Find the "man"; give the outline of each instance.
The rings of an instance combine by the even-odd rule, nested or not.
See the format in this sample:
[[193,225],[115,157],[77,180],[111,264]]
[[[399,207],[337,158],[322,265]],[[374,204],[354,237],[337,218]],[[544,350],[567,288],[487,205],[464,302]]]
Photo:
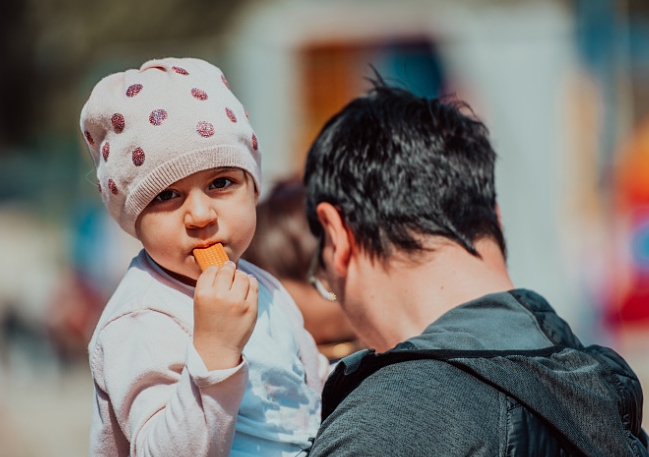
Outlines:
[[329,379],[323,394],[323,421],[309,456],[647,456],[647,436],[641,428],[642,392],[638,379],[622,358],[609,349],[596,346],[585,347],[538,293],[514,287],[507,271],[505,243],[499,221],[494,182],[495,153],[490,144],[486,127],[473,117],[468,105],[421,98],[379,82],[368,95],[354,100],[326,124],[308,153],[304,179],[307,190],[307,212],[312,232],[321,239],[320,268],[313,281],[333,291],[359,336],[375,351],[364,351],[343,359]]

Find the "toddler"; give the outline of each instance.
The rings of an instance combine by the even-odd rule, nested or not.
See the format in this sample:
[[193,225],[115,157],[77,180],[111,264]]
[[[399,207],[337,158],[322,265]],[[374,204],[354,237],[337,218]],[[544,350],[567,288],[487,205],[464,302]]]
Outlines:
[[[146,62],[140,69],[109,75],[96,85],[82,110],[80,125],[97,169],[98,189],[111,215],[125,231],[139,239],[144,248],[134,260],[101,316],[88,348],[95,393],[91,423],[90,452],[91,456],[301,456],[318,430],[320,412],[319,393],[328,368],[326,359],[318,353],[312,337],[304,330],[302,317],[293,300],[274,277],[240,258],[254,236],[255,210],[260,188],[260,148],[243,107],[231,91],[221,70],[202,60],[168,58]],[[217,243],[221,243],[232,261],[220,268],[211,266],[202,273],[191,251]]]

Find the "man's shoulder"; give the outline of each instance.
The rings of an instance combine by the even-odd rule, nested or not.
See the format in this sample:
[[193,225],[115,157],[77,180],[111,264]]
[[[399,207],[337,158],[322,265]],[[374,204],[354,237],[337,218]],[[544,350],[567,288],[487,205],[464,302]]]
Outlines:
[[[406,411],[410,408],[424,408],[432,414],[444,413],[450,402],[456,401],[453,397],[464,399],[474,396],[473,402],[491,402],[493,407],[497,407],[498,391],[460,368],[448,362],[434,351],[400,350],[377,354],[370,351],[363,351],[343,360],[329,378],[323,392],[323,420],[330,415],[344,410],[373,411],[390,411],[399,410]],[[390,399],[394,399],[398,403],[394,406]]]
[[362,385],[367,385],[368,378],[375,382],[396,382],[398,387],[406,385],[410,382],[417,382],[421,377],[430,380],[445,373],[462,374],[453,365],[447,362],[451,354],[446,350],[436,350],[418,349],[409,342],[404,342],[392,350],[381,353],[377,353],[372,350],[363,350],[341,360],[327,382],[323,394],[325,402],[323,413],[324,418],[345,397]]
[[[357,373],[363,374],[357,386],[347,394],[324,420],[318,437],[315,442],[313,455],[426,455],[430,449],[438,449],[443,456],[445,451],[464,449],[470,454],[470,442],[462,443],[462,437],[469,437],[473,440],[483,436],[488,455],[497,455],[498,443],[487,442],[498,434],[500,415],[503,398],[498,391],[451,364],[432,358],[412,358],[383,365],[375,370],[364,372],[361,365]],[[350,454],[337,454],[336,448],[347,450]],[[327,392],[322,400],[327,402]]]
[[[357,386],[348,393],[370,389],[378,386],[389,388],[388,392],[394,392],[423,387],[428,390],[434,385],[438,390],[450,387],[447,383],[450,379],[455,381],[454,389],[457,389],[459,384],[483,384],[472,375],[464,371],[453,364],[448,362],[443,351],[421,350],[401,350],[377,354],[366,351],[357,355],[361,355],[354,366],[348,362],[346,366],[337,368],[338,374],[344,378],[357,377]],[[434,392],[429,396],[432,401],[439,396]]]

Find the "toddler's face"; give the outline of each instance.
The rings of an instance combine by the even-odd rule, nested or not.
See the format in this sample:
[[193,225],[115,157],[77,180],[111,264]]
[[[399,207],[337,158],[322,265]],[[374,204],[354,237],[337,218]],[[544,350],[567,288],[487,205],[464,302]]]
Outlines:
[[192,253],[193,248],[209,246],[218,242],[223,244],[230,260],[236,262],[249,245],[254,234],[256,219],[255,207],[257,202],[257,196],[252,178],[240,168],[217,168],[196,173],[176,182],[160,193],[144,210],[137,219],[135,227],[137,235],[149,255],[161,266],[177,278],[189,284],[194,285],[201,271]]

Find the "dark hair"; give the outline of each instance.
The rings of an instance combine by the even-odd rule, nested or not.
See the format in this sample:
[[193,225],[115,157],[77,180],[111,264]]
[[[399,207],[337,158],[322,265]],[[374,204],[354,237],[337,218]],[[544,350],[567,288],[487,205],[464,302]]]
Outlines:
[[362,249],[373,258],[386,259],[395,248],[411,253],[424,249],[419,235],[440,235],[456,242],[472,254],[479,256],[473,243],[482,237],[492,237],[506,256],[506,246],[497,216],[494,171],[496,155],[488,139],[488,128],[475,118],[469,105],[460,101],[417,97],[407,90],[388,86],[379,77],[368,94],[353,100],[327,122],[309,150],[305,167],[304,182],[307,189],[307,214],[311,231],[321,237],[322,228],[317,218],[316,207],[320,202],[328,202],[338,209]]
[[257,227],[252,242],[242,257],[279,278],[306,282],[308,269],[317,245],[317,239],[310,233],[305,211],[305,191],[301,178],[293,177],[277,182],[270,192],[257,206]]

